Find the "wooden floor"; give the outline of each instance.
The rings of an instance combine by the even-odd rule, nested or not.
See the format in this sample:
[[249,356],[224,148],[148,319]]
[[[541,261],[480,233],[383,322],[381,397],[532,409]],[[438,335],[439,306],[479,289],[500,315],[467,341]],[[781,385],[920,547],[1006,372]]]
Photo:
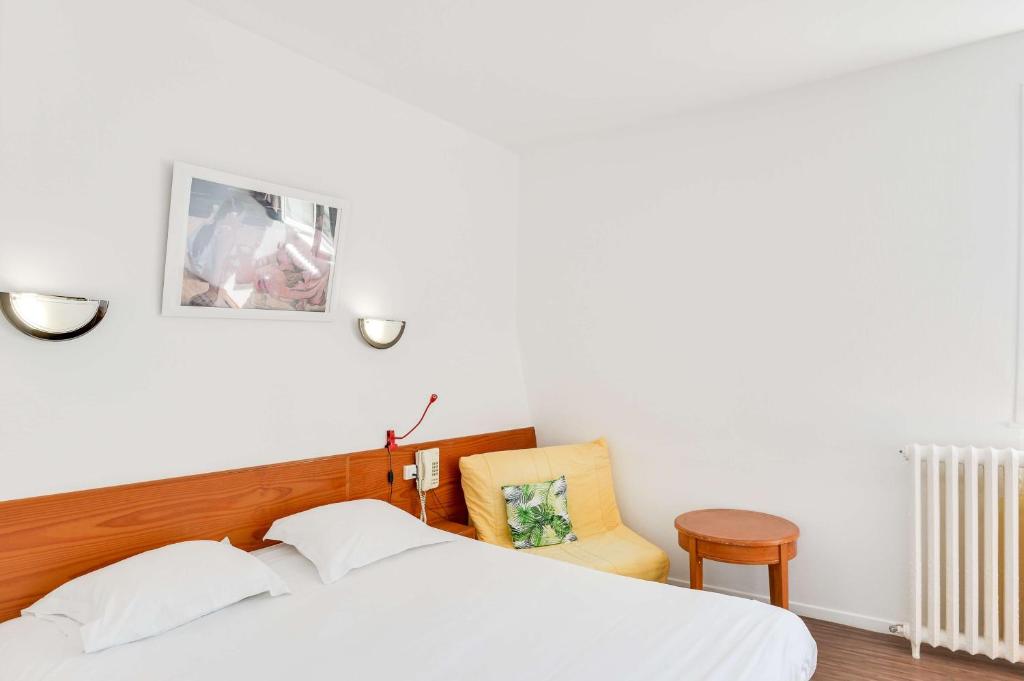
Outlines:
[[804,618],[818,646],[818,666],[812,681],[998,681],[1007,680],[1022,681],[1024,677],[1024,664],[1013,665],[1002,661],[996,662],[982,656],[973,656],[922,646],[921,660],[914,660],[911,655],[909,642],[901,637],[874,633],[822,621]]

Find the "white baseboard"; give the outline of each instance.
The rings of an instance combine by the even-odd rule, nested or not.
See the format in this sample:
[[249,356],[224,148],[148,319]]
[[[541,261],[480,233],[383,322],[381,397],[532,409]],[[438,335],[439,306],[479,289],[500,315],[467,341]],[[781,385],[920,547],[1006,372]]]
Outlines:
[[[794,601],[790,601],[790,609],[798,615],[845,625],[870,631],[889,634],[889,626],[896,623],[890,621],[866,615],[812,605]],[[738,597],[768,602],[768,596],[704,584],[704,589],[710,591]],[[688,588],[690,581],[669,577],[668,582],[673,585]]]

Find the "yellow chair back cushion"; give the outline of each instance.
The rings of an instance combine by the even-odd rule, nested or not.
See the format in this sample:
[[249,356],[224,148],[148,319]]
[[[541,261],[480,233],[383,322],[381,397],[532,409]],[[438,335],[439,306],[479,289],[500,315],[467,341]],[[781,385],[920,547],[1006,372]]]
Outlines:
[[511,534],[507,523],[506,504],[501,491],[501,486],[546,481],[565,475],[567,482],[568,509],[574,532],[581,539],[613,530],[622,523],[614,494],[609,451],[603,438],[589,443],[487,453],[460,458],[460,469],[464,494],[470,518],[481,541],[512,548]]

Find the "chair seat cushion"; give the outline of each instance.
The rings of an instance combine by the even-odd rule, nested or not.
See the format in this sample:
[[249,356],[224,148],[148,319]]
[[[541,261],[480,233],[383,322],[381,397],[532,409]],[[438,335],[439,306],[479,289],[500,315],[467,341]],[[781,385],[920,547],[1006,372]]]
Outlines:
[[611,530],[587,537],[575,542],[528,549],[523,551],[615,574],[653,581],[666,582],[669,570],[669,559],[664,551],[622,524]]
[[549,546],[521,549],[527,552],[621,575],[662,582],[668,578],[669,562],[667,554],[623,525],[615,497],[612,481],[610,456],[605,440],[600,439],[587,443],[488,453],[460,458],[461,480],[469,516],[481,541],[509,548],[513,547],[503,486],[549,481],[564,475],[568,486],[568,512],[577,541]]
[[506,486],[549,481],[564,475],[568,485],[568,514],[572,521],[572,529],[580,540],[608,531],[622,524],[612,485],[610,457],[605,441],[601,439],[588,443],[488,453],[463,457],[459,460],[462,486],[470,518],[481,541],[511,548],[513,543],[508,523],[507,505],[501,489]]

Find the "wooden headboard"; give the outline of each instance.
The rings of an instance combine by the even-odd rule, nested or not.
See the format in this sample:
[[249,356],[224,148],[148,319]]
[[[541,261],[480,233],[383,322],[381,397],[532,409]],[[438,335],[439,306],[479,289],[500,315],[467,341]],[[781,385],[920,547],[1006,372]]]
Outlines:
[[[388,499],[387,453],[381,449],[81,491],[0,502],[0,621],[20,615],[20,610],[65,581],[143,551],[183,540],[230,538],[234,545],[249,551],[265,546],[262,536],[275,519],[327,503],[364,498]],[[439,446],[441,453],[441,485],[428,498],[428,513],[465,523],[467,515],[457,460],[466,455],[537,446],[533,427],[402,446],[393,453],[395,481],[391,494],[392,504],[418,515],[418,502],[414,481],[402,481],[402,465],[413,463],[415,450]]]

